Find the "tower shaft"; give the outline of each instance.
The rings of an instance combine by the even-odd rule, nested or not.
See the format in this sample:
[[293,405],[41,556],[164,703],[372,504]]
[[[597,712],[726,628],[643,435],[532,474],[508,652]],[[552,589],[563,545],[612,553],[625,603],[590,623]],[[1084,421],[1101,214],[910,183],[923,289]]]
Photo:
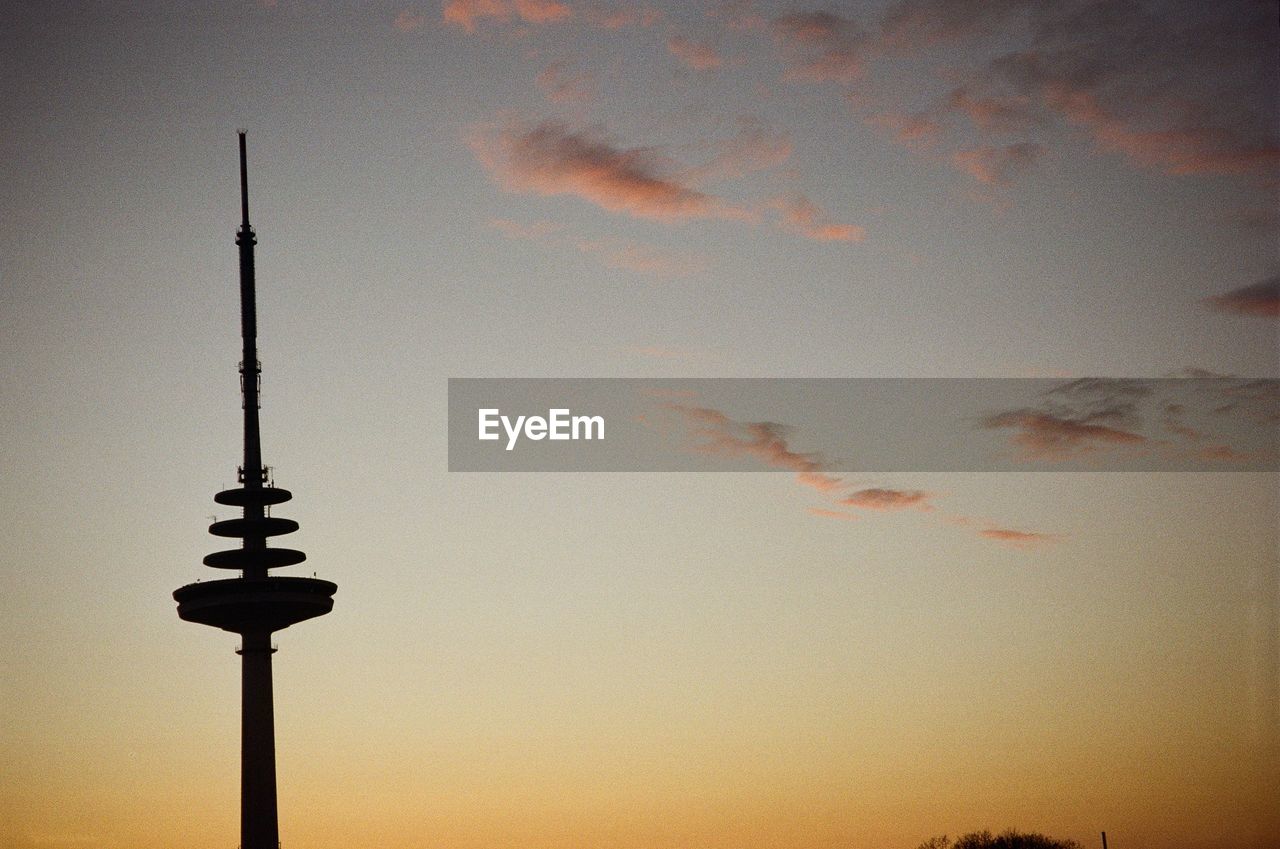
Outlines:
[[278,824],[273,711],[272,652],[269,631],[246,632],[240,652],[242,664],[241,836],[241,849],[278,849]]

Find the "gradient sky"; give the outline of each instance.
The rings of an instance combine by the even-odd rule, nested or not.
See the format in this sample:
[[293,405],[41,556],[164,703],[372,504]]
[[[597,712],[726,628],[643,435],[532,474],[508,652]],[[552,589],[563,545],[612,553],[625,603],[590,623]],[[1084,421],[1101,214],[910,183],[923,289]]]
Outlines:
[[218,545],[204,530],[239,462],[236,128],[247,128],[258,272],[264,458],[289,490],[309,568],[340,585],[333,614],[276,635],[275,678],[282,845],[291,849],[909,849],[934,834],[1013,826],[1125,849],[1280,846],[1278,579],[1277,474],[883,474],[827,487],[775,441],[760,459],[795,474],[450,474],[445,470],[447,377],[1150,377],[1206,373],[1279,378],[1277,14],[1274,2],[1171,3],[908,0],[875,3],[593,3],[574,0],[467,0],[406,4],[279,1],[253,3],[10,2],[0,36],[0,716],[0,848],[212,849],[237,843],[239,670],[234,636],[178,621],[170,592],[209,573],[199,559]]

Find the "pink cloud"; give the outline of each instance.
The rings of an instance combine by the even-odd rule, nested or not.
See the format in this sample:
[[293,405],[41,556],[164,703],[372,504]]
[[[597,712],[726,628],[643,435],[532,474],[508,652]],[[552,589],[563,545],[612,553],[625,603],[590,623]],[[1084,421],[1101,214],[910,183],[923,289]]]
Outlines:
[[789,135],[771,130],[761,121],[751,118],[739,119],[739,130],[735,135],[715,144],[713,158],[707,163],[684,172],[684,178],[692,184],[730,178],[738,178],[754,172],[769,170],[780,166],[789,160],[795,148]]
[[948,98],[947,107],[964,113],[980,129],[991,132],[1018,132],[1027,130],[1039,122],[1031,104],[1031,99],[1023,94],[1000,97],[974,95],[968,89],[961,87],[953,90]]
[[825,474],[821,458],[816,454],[798,453],[790,449],[787,438],[789,427],[771,422],[736,422],[718,410],[670,403],[667,408],[684,416],[692,428],[692,434],[701,441],[694,446],[694,450],[700,453],[733,457],[746,456],[758,459],[768,466],[796,471],[797,482],[823,492],[832,491],[844,485],[838,478]]
[[1092,93],[1058,83],[1048,87],[1045,100],[1071,122],[1087,128],[1101,150],[1121,153],[1141,166],[1161,169],[1172,175],[1215,174],[1242,174],[1275,168],[1280,162],[1280,145],[1273,143],[1243,144],[1231,133],[1220,127],[1190,127],[1155,130],[1133,130],[1129,123],[1104,109]]
[[476,32],[476,22],[483,19],[493,19],[506,24],[515,17],[527,23],[540,24],[564,20],[572,16],[571,7],[557,0],[449,0],[444,5],[442,13],[444,21],[460,26],[469,33]]
[[707,44],[690,40],[677,36],[673,36],[668,40],[667,45],[668,52],[689,68],[699,71],[713,70],[722,66],[724,60],[713,47]]
[[1010,428],[1016,430],[1011,442],[1023,448],[1027,459],[1055,461],[1064,460],[1096,450],[1101,446],[1134,446],[1146,443],[1148,439],[1140,434],[1110,426],[1091,423],[1106,416],[1096,415],[1073,418],[1035,410],[1014,410],[988,417],[984,422],[985,427],[995,429]]
[[1209,298],[1205,301],[1209,306],[1220,311],[1272,318],[1280,318],[1280,274],[1248,286],[1220,295]]
[[780,216],[779,227],[816,241],[827,242],[861,242],[866,236],[864,227],[856,225],[831,222],[820,208],[800,192],[773,198],[766,205],[778,212]]
[[829,12],[798,12],[784,15],[773,20],[771,26],[776,39],[788,49],[793,58],[784,78],[791,81],[824,82],[849,82],[862,76],[865,70],[863,53],[867,40],[866,34],[854,21]]
[[1252,455],[1239,451],[1228,444],[1221,444],[1206,447],[1197,452],[1199,459],[1211,462],[1232,462],[1239,463],[1253,459]]
[[411,32],[422,27],[426,19],[424,15],[413,11],[409,9],[404,9],[397,14],[393,22],[393,27],[400,32]]
[[1043,153],[1042,146],[1027,141],[1003,146],[987,146],[958,151],[951,158],[957,168],[966,172],[980,182],[989,185],[1007,185],[1029,168]]
[[545,121],[531,128],[514,127],[488,128],[473,133],[469,141],[474,155],[498,182],[509,191],[576,196],[607,210],[641,218],[669,221],[715,217],[751,220],[752,214],[690,187],[672,175],[673,171],[652,148],[621,148],[592,133],[572,130],[559,121]]
[[544,23],[562,20],[570,17],[572,13],[570,7],[556,0],[514,0],[515,10],[522,20],[532,23]]
[[1016,548],[1027,549],[1038,547],[1056,542],[1060,539],[1057,535],[995,527],[989,527],[979,531],[979,535]]
[[651,27],[663,18],[663,13],[659,10],[648,7],[637,7],[631,6],[608,9],[594,9],[587,12],[588,18],[594,25],[610,30],[617,30],[636,25],[645,28]]
[[900,113],[880,113],[867,119],[869,123],[892,131],[897,141],[905,146],[919,148],[932,147],[938,140],[942,131],[941,125],[925,113],[904,114]]
[[849,506],[887,512],[914,508],[924,510],[933,509],[928,502],[932,494],[919,490],[901,490],[882,488],[868,488],[854,492],[843,498],[837,499],[837,503]]

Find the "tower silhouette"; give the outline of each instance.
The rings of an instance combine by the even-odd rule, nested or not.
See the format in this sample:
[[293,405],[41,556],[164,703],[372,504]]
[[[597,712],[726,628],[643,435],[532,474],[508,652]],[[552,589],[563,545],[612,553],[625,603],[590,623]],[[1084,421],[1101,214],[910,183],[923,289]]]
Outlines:
[[219,492],[213,498],[219,504],[243,508],[243,517],[214,522],[208,529],[215,536],[242,539],[242,547],[211,553],[202,560],[207,567],[242,571],[240,577],[187,584],[174,592],[179,618],[240,634],[242,671],[241,849],[275,849],[279,848],[275,764],[271,634],[293,624],[331,612],[336,583],[312,578],[269,576],[270,569],[298,564],[306,559],[303,551],[267,546],[267,538],[297,531],[297,521],[270,516],[270,507],[292,499],[290,491],[275,486],[262,462],[259,427],[259,396],[261,364],[257,357],[254,252],[256,237],[249,223],[245,132],[239,133],[242,223],[236,235],[240,264],[240,289],[243,359],[239,366],[244,426],[244,460],[238,471],[240,487]]

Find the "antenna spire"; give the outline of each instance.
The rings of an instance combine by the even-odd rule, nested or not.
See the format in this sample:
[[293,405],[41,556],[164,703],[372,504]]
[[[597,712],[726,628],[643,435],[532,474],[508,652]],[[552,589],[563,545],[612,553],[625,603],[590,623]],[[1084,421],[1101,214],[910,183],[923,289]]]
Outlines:
[[242,215],[242,227],[247,230],[249,226],[247,170],[246,135],[245,130],[239,130],[238,134],[239,138],[239,153]]

